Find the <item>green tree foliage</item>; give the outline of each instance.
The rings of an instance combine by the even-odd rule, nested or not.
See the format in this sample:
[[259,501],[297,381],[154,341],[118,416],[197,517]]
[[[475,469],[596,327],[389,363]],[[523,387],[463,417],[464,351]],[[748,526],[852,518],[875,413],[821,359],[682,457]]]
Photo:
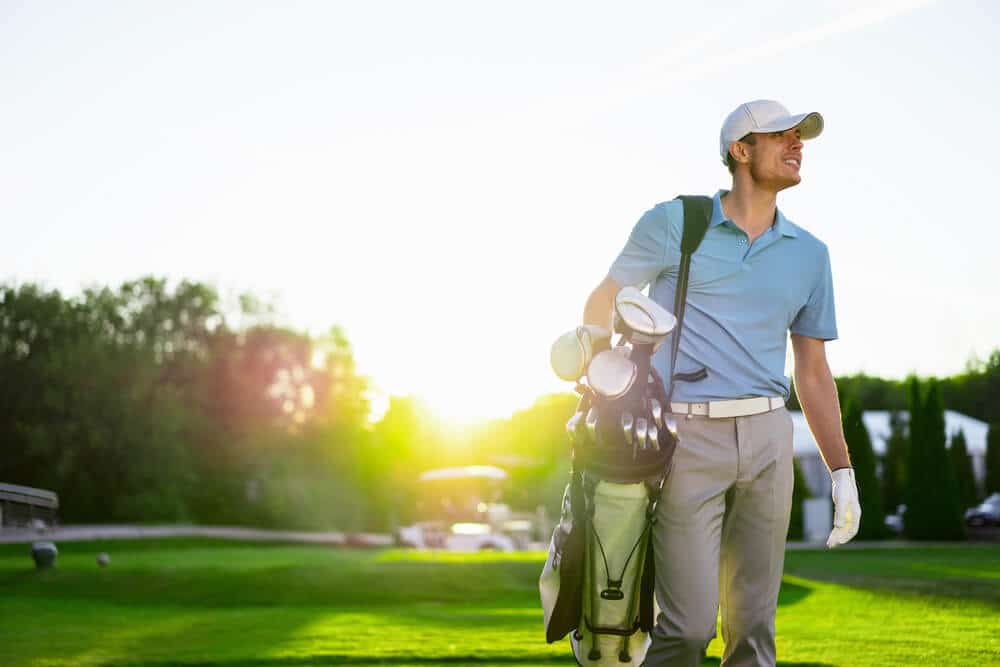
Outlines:
[[842,424],[857,482],[862,513],[862,519],[857,539],[866,540],[880,539],[886,536],[882,498],[882,492],[876,472],[876,462],[869,434],[863,422],[863,411],[859,402],[848,395],[843,399]]
[[1000,348],[990,354],[986,361],[974,359],[969,362],[964,372],[941,382],[941,391],[944,402],[949,408],[989,423],[1000,422]]
[[[63,502],[62,517],[71,520],[120,520],[141,515],[150,519],[185,516],[183,497],[193,483],[184,441],[194,421],[186,412],[171,376],[202,349],[196,330],[205,311],[212,310],[204,292],[185,282],[174,295],[165,295],[160,282],[151,279],[124,284],[119,291],[89,289],[77,300],[64,300],[60,294],[32,286],[2,287],[0,361],[4,378],[0,431],[10,456],[4,456],[2,478],[57,489],[71,503]],[[151,322],[158,317],[170,323],[157,326]]]
[[[336,439],[334,428],[358,430],[364,419],[364,383],[356,377],[345,338],[336,339],[336,362],[317,370],[311,338],[263,323],[239,332],[227,328],[215,290],[205,285],[184,281],[171,289],[163,279],[145,278],[112,288],[90,288],[74,299],[33,285],[0,287],[0,436],[6,451],[0,462],[0,480],[54,489],[61,495],[61,519],[66,522],[183,520],[288,523],[291,516],[322,517],[332,505],[303,496],[306,472],[319,481],[312,486],[329,489],[332,472],[350,480],[354,460],[338,461],[343,441],[357,442],[358,437]],[[288,487],[300,502],[277,517],[273,511],[280,503],[268,503],[266,512],[247,499],[269,484]],[[345,406],[338,419],[326,419],[336,404]],[[318,418],[317,396],[323,396],[324,419]]]
[[420,473],[444,465],[445,442],[443,431],[426,405],[414,396],[390,398],[388,410],[376,425],[367,449],[362,455],[363,487],[371,499],[370,517],[372,525],[382,530],[411,523],[419,517],[417,480]]
[[[992,352],[986,360],[971,359],[962,373],[939,381],[942,400],[948,408],[989,423],[1000,422],[1000,348]],[[898,411],[906,410],[908,405],[907,382],[869,376],[864,374],[836,377],[839,392],[855,396],[867,410],[879,410]],[[788,402],[789,409],[800,409],[794,390]]]
[[883,508],[887,513],[894,513],[899,505],[904,503],[906,483],[906,467],[908,456],[908,438],[906,422],[901,412],[895,411],[890,413],[890,433],[886,443],[886,452],[883,459],[882,474]]
[[804,510],[803,501],[811,497],[811,493],[805,480],[797,459],[793,459],[793,472],[794,480],[792,504],[789,527],[787,537],[788,540],[799,540],[803,539],[804,533]]
[[[494,432],[499,436],[488,445],[489,459],[499,463],[520,461],[521,465],[512,468],[512,487],[509,496],[512,504],[527,511],[543,506],[551,517],[558,516],[563,489],[569,477],[571,447],[564,425],[575,410],[579,397],[572,392],[542,396],[529,408],[515,412],[507,423],[495,425]],[[495,445],[509,442],[506,453]]]
[[975,506],[978,502],[978,496],[971,458],[968,453],[964,432],[960,430],[950,439],[949,456],[953,472],[958,488],[961,508],[965,509]]
[[910,437],[906,512],[904,516],[904,531],[908,538],[919,540],[963,540],[965,535],[957,486],[947,454],[944,414],[937,383],[933,379],[928,382],[926,393],[921,392],[919,383],[915,378],[910,381],[911,410]]
[[1000,420],[990,424],[987,436],[987,444],[985,460],[985,486],[984,490],[987,496],[993,493],[1000,492]]

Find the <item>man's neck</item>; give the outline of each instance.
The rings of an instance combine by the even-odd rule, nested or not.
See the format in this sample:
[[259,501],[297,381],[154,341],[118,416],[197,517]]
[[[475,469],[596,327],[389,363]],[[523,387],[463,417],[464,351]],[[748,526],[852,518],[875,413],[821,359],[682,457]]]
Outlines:
[[746,232],[751,242],[765,232],[775,222],[776,208],[776,193],[756,187],[751,183],[746,183],[741,179],[735,179],[732,190],[721,199],[723,214],[742,230]]

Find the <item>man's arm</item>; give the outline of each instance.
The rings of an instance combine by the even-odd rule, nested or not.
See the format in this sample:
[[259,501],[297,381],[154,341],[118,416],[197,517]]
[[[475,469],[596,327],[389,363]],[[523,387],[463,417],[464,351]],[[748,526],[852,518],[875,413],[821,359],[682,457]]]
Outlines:
[[793,334],[792,339],[795,361],[795,381],[798,398],[822,456],[831,472],[832,494],[834,505],[833,528],[826,544],[830,548],[849,542],[857,533],[860,525],[861,511],[854,471],[851,465],[841,423],[841,417],[836,387],[826,359],[824,340]]
[[823,458],[830,471],[851,466],[843,430],[836,386],[826,358],[824,340],[793,334],[791,337],[795,361],[794,381],[796,393],[804,414]]
[[612,315],[615,297],[621,288],[612,276],[607,275],[601,283],[596,287],[588,298],[584,309],[583,324],[592,324],[601,326],[611,332],[612,326]]

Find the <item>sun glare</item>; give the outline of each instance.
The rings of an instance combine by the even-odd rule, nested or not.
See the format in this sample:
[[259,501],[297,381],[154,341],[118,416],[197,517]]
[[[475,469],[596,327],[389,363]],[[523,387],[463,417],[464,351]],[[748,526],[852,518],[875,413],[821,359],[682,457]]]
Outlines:
[[486,382],[482,386],[454,386],[449,384],[432,386],[417,392],[434,415],[450,426],[466,426],[497,418],[507,417],[517,409],[531,403],[533,397],[525,397],[514,393],[514,387],[494,386]]
[[[429,338],[425,341],[415,341],[412,348],[428,350],[424,355],[368,353],[387,350],[385,346],[359,344],[358,366],[361,373],[371,378],[375,389],[370,398],[372,406],[370,420],[377,422],[388,407],[390,397],[409,395],[419,399],[436,418],[449,427],[471,426],[489,420],[506,418],[518,410],[529,407],[543,394],[572,390],[571,386],[557,379],[549,368],[546,355],[540,358],[535,349],[528,354],[508,346],[503,357],[497,354],[483,359],[483,350],[466,341],[450,342],[447,349],[431,353],[438,342]],[[503,346],[487,343],[484,348],[495,350]],[[538,342],[538,349],[546,350],[544,342]],[[462,363],[462,359],[476,362]]]

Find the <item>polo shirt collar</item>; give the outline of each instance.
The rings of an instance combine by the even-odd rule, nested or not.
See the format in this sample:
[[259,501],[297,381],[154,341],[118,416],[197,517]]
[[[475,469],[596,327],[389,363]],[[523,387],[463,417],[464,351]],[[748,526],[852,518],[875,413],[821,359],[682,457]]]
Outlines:
[[721,197],[729,192],[725,190],[719,190],[713,197],[713,203],[711,219],[708,227],[713,228],[729,220],[724,215],[721,203]]
[[[709,228],[713,228],[726,222],[734,223],[724,215],[721,203],[721,197],[729,192],[728,190],[720,190],[713,196],[713,204],[711,220],[710,219]],[[797,233],[792,225],[783,214],[779,207],[776,210],[776,219],[773,226],[777,232],[786,237],[796,237]]]

